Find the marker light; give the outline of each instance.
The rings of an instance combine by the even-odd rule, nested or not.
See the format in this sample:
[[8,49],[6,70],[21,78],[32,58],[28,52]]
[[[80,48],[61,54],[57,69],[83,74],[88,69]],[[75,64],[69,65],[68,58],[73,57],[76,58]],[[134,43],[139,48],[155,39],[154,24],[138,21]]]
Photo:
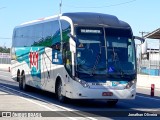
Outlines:
[[127,83],[127,86],[126,84],[125,89],[127,89],[132,88],[130,87],[138,81],[135,79]]
[[87,87],[89,87],[88,83],[85,81],[78,79],[80,78],[75,77],[75,81],[79,82],[82,86],[86,88]]

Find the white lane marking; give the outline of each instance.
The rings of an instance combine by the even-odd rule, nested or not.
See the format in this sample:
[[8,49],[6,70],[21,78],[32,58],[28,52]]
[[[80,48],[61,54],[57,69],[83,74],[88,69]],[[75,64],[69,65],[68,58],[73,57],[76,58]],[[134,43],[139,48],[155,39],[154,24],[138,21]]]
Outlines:
[[1,73],[10,73],[10,72],[6,70],[7,71],[4,71],[0,70]]
[[143,96],[137,95],[135,96],[139,97],[147,99],[146,98],[148,99],[160,101],[160,99],[152,98]]
[[0,77],[5,77],[11,79],[11,76],[7,75],[0,75]]
[[[19,96],[17,97],[21,97],[19,98],[26,100],[33,103],[45,108],[52,111],[57,111],[53,109],[46,106],[42,104],[40,104],[36,102],[34,102],[34,101],[27,98],[26,98]],[[0,89],[8,93],[13,94],[15,94],[11,92],[1,88]]]
[[[47,101],[39,98],[25,93],[23,92],[18,91],[14,89],[5,86],[6,86],[0,85],[1,86],[5,88],[12,90],[12,91],[15,91],[19,93],[24,94],[24,95],[34,98],[35,99],[45,102],[46,103],[53,105],[64,110],[66,110],[66,111],[76,111],[72,109],[69,109],[70,108],[63,107],[59,105],[56,105],[56,104],[51,103]],[[92,120],[98,120],[92,117],[88,117],[89,116],[83,115],[84,114],[78,113],[78,111],[75,114],[77,114],[83,117],[87,118]],[[74,119],[73,117],[68,117],[69,119],[76,120],[76,119]],[[24,98],[24,99],[27,99],[27,98]],[[45,106],[44,104],[43,106]],[[32,101],[32,100],[29,100]],[[20,97],[20,96],[19,97]],[[23,98],[23,97],[22,97]],[[47,107],[47,106],[46,106]]]
[[[34,101],[27,98],[26,98],[19,96],[18,97],[20,98],[35,104],[45,108],[51,111],[59,111],[57,109],[53,109],[49,107],[39,103],[35,102]],[[9,91],[5,90],[1,88],[0,89],[6,92],[12,94],[16,94]],[[74,120],[78,120],[72,117],[66,117],[69,119]],[[63,113],[59,112],[57,113],[60,114],[65,117],[65,115]]]

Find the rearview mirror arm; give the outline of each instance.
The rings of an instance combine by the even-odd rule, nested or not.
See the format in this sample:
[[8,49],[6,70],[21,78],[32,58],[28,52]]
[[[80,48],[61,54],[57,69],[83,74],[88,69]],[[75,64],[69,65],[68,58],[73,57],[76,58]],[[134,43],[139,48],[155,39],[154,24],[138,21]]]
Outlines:
[[133,38],[141,41],[141,43],[144,43],[145,41],[145,39],[141,37],[135,36]]

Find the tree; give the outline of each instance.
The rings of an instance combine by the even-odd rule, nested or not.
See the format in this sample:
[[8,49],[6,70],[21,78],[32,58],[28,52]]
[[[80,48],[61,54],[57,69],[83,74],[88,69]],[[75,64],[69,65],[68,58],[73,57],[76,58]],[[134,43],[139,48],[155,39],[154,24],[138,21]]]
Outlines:
[[2,47],[0,47],[0,52],[3,53],[10,53],[10,48]]

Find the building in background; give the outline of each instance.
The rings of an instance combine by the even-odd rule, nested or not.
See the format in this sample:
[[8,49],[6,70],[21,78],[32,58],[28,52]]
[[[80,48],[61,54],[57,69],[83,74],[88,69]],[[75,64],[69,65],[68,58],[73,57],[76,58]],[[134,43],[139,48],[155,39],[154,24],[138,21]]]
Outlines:
[[0,64],[11,64],[11,60],[10,53],[0,53]]
[[142,45],[141,52],[141,58],[138,62],[140,66],[140,73],[145,74],[157,76],[160,76],[160,28],[144,36],[145,40],[146,39],[148,38],[150,40],[146,40],[150,42],[144,42],[146,43]]

